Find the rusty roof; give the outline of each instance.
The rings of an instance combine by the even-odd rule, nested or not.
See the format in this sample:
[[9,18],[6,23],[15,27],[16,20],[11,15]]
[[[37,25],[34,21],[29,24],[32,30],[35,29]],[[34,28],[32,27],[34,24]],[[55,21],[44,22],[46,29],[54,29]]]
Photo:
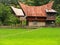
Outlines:
[[24,12],[26,16],[35,16],[46,17],[47,16],[46,13],[46,9],[50,10],[51,8],[52,10],[53,3],[55,1],[50,2],[47,4],[40,6],[30,6],[23,4],[19,2],[20,5]]

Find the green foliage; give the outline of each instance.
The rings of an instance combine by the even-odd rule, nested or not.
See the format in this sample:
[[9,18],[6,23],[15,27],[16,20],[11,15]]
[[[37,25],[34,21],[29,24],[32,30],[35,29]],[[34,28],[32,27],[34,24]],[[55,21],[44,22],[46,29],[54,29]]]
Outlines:
[[48,3],[50,0],[24,0],[20,2],[23,2],[29,5],[38,6]]
[[56,23],[59,24],[60,24],[60,16],[57,16],[56,19]]
[[47,3],[48,2],[50,1],[48,0],[44,1],[46,0],[33,0],[33,4],[36,6],[39,6]]
[[15,5],[19,4],[18,3],[17,4],[18,0],[0,0],[0,3],[3,3],[5,5],[15,4]]
[[0,10],[0,21],[3,25],[7,25],[19,23],[18,17],[17,19],[12,13],[10,7],[0,3],[0,7],[1,5]]

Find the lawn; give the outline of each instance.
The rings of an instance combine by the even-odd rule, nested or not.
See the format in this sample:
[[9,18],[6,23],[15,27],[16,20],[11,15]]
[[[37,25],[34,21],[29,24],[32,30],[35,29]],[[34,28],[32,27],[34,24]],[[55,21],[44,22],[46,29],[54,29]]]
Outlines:
[[0,29],[0,45],[60,45],[60,28],[39,28],[37,29]]

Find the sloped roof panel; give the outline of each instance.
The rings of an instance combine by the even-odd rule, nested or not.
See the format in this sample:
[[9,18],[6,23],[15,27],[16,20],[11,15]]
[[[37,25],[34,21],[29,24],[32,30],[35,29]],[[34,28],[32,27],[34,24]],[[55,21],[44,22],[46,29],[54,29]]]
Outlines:
[[22,10],[14,7],[12,5],[11,7],[12,9],[16,15],[17,16],[24,16],[24,14]]
[[58,12],[52,9],[50,10],[46,9],[46,12],[56,12],[54,13]]

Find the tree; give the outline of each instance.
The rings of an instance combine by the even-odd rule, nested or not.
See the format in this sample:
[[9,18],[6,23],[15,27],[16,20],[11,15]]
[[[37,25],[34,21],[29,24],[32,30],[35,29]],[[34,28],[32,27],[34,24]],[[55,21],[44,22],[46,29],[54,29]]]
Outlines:
[[0,3],[0,7],[1,5],[0,10],[0,22],[4,25],[8,25],[15,24],[19,23],[19,19],[13,15],[13,14],[9,6],[4,5]]

